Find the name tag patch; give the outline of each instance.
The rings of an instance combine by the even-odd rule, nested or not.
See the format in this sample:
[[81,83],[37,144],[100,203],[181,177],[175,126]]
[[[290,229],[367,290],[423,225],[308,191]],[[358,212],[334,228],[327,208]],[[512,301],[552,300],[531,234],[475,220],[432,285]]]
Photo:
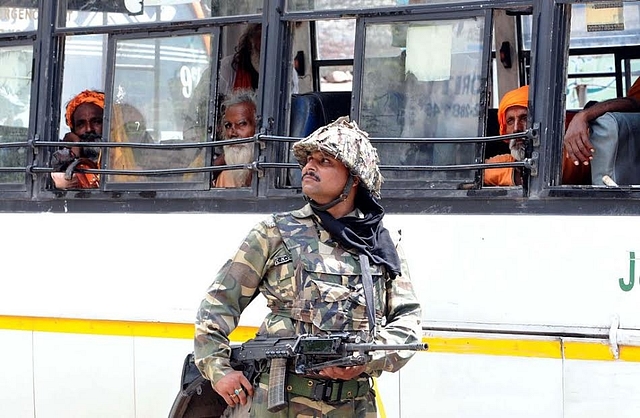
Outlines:
[[276,266],[292,261],[292,260],[291,256],[287,254],[288,255],[282,255],[275,258],[275,266]]

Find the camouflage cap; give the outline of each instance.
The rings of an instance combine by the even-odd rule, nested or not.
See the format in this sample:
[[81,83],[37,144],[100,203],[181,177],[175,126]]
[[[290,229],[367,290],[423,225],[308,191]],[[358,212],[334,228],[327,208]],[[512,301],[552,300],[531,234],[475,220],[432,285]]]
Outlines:
[[378,166],[379,158],[376,150],[368,139],[368,134],[360,129],[355,122],[349,122],[349,117],[340,117],[336,121],[318,129],[307,137],[295,143],[292,150],[295,157],[301,166],[305,165],[309,154],[317,150],[325,152],[342,162],[355,176],[359,177],[366,189],[375,197],[380,198],[380,190],[383,179]]

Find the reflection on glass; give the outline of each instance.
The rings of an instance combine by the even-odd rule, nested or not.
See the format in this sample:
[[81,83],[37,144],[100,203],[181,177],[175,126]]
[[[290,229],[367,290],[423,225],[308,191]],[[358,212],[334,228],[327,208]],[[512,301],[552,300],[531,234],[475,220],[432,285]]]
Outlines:
[[321,91],[352,91],[353,74],[353,70],[352,66],[326,66],[320,68],[320,75],[321,79],[320,88]]
[[[191,35],[183,36],[119,41],[116,46],[116,67],[113,92],[115,102],[110,122],[112,142],[134,142],[164,144],[191,142],[203,142],[207,140],[206,126],[198,126],[197,120],[205,124],[207,109],[194,109],[192,103],[198,102],[196,88],[210,64],[210,47],[212,40],[210,35]],[[109,167],[117,169],[159,169],[201,167],[205,165],[207,149],[140,149],[114,148],[110,154]],[[150,176],[110,176],[109,181],[132,182],[171,182],[180,181],[203,182],[204,173],[190,175]],[[193,113],[198,111],[203,117]]]
[[290,11],[302,11],[342,9],[360,9],[386,7],[393,7],[401,5],[418,4],[435,4],[458,3],[469,3],[469,0],[289,0],[287,3],[287,9]]
[[0,33],[8,33],[28,31],[32,31],[37,30],[38,14],[38,0],[0,0]]
[[237,0],[231,1],[223,0],[108,0],[67,0],[67,10],[66,27],[89,26],[120,25],[141,23],[158,22],[190,21],[212,17],[254,14],[260,14],[262,10],[263,0]]
[[[0,92],[0,167],[26,167],[26,149],[22,148],[1,147],[3,143],[26,141],[29,122],[29,115],[33,52],[30,46],[18,46],[16,47],[5,47],[0,49]],[[24,173],[0,173],[0,183],[24,183],[25,177]]]
[[353,59],[355,36],[355,25],[356,23],[354,19],[341,19],[339,20],[329,20],[316,22],[318,59],[322,60],[339,59]]
[[[104,91],[104,81],[106,64],[107,48],[107,35],[82,35],[66,37],[65,44],[63,75],[62,103],[65,104],[79,93],[87,89],[91,90]],[[65,109],[63,105],[60,110],[60,139],[69,129],[65,122]]]
[[[477,136],[479,128],[479,109],[482,81],[482,66],[483,20],[471,18],[465,20],[369,25],[366,31],[365,55],[360,120],[363,127],[373,137],[404,137],[408,138],[455,137],[468,137]],[[383,165],[447,165],[473,163],[475,159],[476,145],[444,144],[378,144],[381,161]],[[428,177],[432,179],[472,179],[473,172],[407,172],[401,173],[385,173],[388,180],[403,178],[415,179]],[[425,45],[438,45],[437,49],[425,51]]]
[[[593,100],[602,101],[616,96],[616,84],[614,75],[615,69],[615,58],[613,54],[603,54],[599,55],[586,55],[570,56],[568,64],[568,73],[570,77],[567,81],[566,92],[566,109],[580,109],[584,107],[588,100]],[[575,77],[581,74],[589,74],[589,77]],[[591,76],[596,74],[603,74],[600,76]]]
[[[594,9],[594,4],[571,4],[571,24],[570,47],[574,48],[600,46],[598,47],[633,45],[637,43],[640,26],[640,5],[636,2],[624,2],[621,13],[617,7],[617,2],[607,2],[611,4],[600,2],[599,9]],[[609,24],[599,25],[593,23],[599,22],[604,23],[606,20]],[[619,19],[623,20],[618,24],[611,24]]]

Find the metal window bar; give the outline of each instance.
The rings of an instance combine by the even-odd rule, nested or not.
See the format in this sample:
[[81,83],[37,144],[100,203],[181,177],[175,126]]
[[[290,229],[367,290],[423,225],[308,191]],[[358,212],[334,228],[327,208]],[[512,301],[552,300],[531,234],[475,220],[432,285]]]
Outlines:
[[[197,142],[177,144],[155,144],[127,142],[79,142],[45,141],[30,140],[26,141],[0,143],[0,148],[33,148],[36,153],[38,148],[49,147],[78,147],[87,146],[105,148],[132,148],[162,150],[173,150],[193,148],[208,148],[229,145],[254,142],[264,147],[267,142],[283,142],[292,143],[303,139],[299,137],[278,136],[260,133],[248,138],[225,140],[210,142]],[[121,175],[155,176],[181,174],[211,172],[226,170],[249,169],[255,171],[260,171],[266,168],[299,168],[298,163],[269,162],[256,159],[246,164],[222,165],[185,168],[139,170],[109,169],[105,168],[97,169],[76,169],[81,173]],[[387,165],[380,165],[380,170],[393,171],[446,171],[477,170],[493,168],[519,167],[529,169],[535,168],[535,159],[527,158],[523,161],[496,163],[483,163],[451,165],[419,165],[415,166]],[[484,143],[502,140],[523,139],[530,144],[537,134],[535,129],[529,129],[524,132],[499,136],[479,137],[443,138],[401,138],[402,143]],[[32,174],[54,172],[53,168],[33,165],[26,167],[0,167],[0,172],[25,172]],[[400,139],[388,137],[376,137],[370,139],[372,143],[397,143]]]

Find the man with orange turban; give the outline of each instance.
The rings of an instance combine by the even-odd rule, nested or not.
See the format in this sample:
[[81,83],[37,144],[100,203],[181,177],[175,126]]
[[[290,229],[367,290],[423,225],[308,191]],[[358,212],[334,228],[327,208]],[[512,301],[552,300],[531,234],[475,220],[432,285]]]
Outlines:
[[[529,85],[525,85],[509,92],[504,95],[500,103],[498,111],[498,118],[501,135],[523,132],[527,129]],[[485,170],[484,181],[484,186],[513,186],[522,184],[522,174],[519,168],[508,167],[506,168],[495,168]],[[588,184],[589,171],[588,167],[574,165],[569,158],[568,152],[564,151],[562,165],[562,184]],[[526,146],[522,138],[509,140],[510,154],[503,154],[484,160],[488,163],[494,163],[523,161],[525,157],[525,150]]]
[[[528,109],[528,86],[523,86],[505,94],[500,102],[498,113],[498,118],[500,135],[510,134],[525,131],[527,127]],[[522,177],[519,169],[511,167],[505,168],[495,168],[485,170],[484,181],[484,186],[513,186],[522,184]],[[504,154],[495,156],[486,160],[485,163],[493,163],[522,161],[525,156],[525,145],[523,139],[510,139],[509,144],[510,154]]]
[[[103,117],[105,101],[104,93],[91,90],[85,90],[70,100],[66,107],[65,120],[71,131],[64,136],[63,142],[91,142],[100,141],[102,137]],[[99,176],[94,174],[75,172],[74,168],[98,168],[101,148],[97,147],[72,147],[54,152],[51,165],[56,169],[64,171],[51,173],[55,187],[60,189],[81,188],[95,188],[99,186]]]

